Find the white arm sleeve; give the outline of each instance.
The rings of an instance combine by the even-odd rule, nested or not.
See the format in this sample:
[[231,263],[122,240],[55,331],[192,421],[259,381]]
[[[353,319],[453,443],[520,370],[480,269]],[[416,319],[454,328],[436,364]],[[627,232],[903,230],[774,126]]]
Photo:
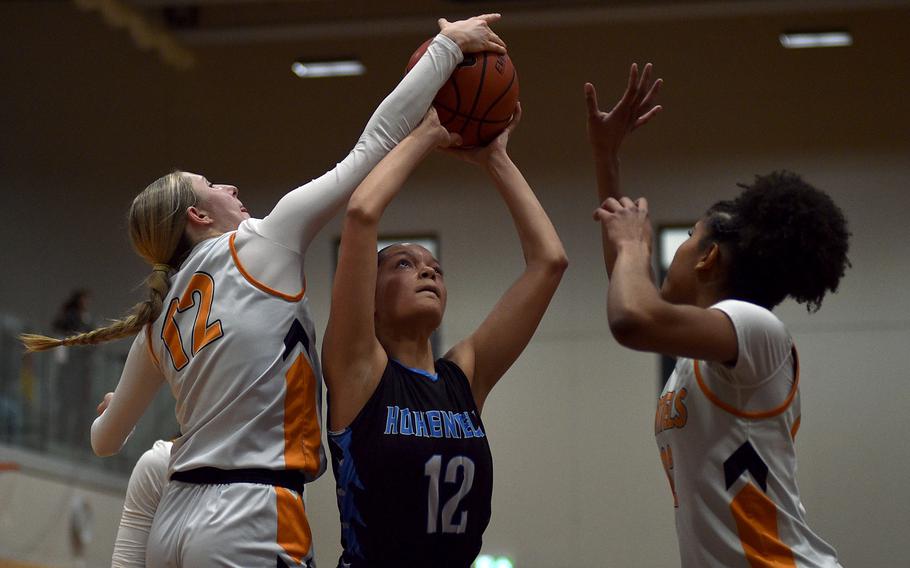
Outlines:
[[139,458],[130,476],[122,514],[114,546],[111,567],[116,568],[145,568],[146,550],[150,529],[164,488],[167,482],[167,473],[172,443],[159,440]]
[[430,44],[425,54],[375,111],[353,149],[334,169],[285,195],[268,216],[254,225],[255,232],[266,239],[292,251],[302,254],[314,237],[348,199],[353,191],[379,161],[419,123],[436,94],[463,58],[460,48],[448,37],[438,34]]
[[134,427],[164,382],[164,377],[152,359],[148,347],[146,334],[144,330],[138,334],[131,347],[119,381],[110,404],[101,416],[95,419],[91,427],[91,442],[94,452],[100,456],[108,456],[117,453],[128,438]]
[[791,358],[792,341],[784,324],[770,311],[762,307],[746,302],[735,300],[725,300],[711,307],[725,313],[732,322],[737,336],[738,352],[736,364],[725,375],[735,384],[742,387],[752,387],[760,385],[773,376],[785,365],[792,365]]

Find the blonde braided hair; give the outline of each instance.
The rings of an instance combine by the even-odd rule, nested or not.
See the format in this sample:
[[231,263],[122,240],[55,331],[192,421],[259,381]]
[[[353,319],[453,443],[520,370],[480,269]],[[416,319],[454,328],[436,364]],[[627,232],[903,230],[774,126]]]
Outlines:
[[163,301],[170,289],[170,274],[183,260],[192,246],[185,234],[187,208],[196,205],[197,199],[189,178],[180,171],[175,171],[155,181],[138,194],[131,205],[128,218],[130,238],[135,251],[154,267],[145,280],[149,293],[148,299],[135,305],[126,316],[106,326],[60,339],[37,334],[23,334],[19,337],[28,352],[43,351],[60,346],[96,344],[135,335],[147,324],[156,320],[163,309]]

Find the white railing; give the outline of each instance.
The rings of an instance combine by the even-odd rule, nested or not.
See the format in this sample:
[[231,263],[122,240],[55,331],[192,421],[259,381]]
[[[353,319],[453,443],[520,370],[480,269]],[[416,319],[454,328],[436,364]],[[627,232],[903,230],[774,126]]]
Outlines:
[[157,439],[175,437],[178,428],[174,416],[174,402],[167,388],[162,390],[147,411],[122,451],[116,457],[98,458],[92,452],[89,440],[90,426],[96,415],[96,407],[105,393],[114,390],[120,375],[129,346],[129,340],[93,347],[60,348],[46,353],[26,354],[17,338],[21,332],[36,330],[14,317],[0,314],[0,443],[111,473],[128,475],[135,461]]

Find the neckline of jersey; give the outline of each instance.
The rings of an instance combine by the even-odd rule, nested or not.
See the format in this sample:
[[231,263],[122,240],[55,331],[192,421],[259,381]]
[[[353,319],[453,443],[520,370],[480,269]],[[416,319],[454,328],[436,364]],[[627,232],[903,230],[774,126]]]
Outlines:
[[439,378],[437,374],[430,373],[422,369],[410,367],[406,365],[394,358],[389,359],[403,368],[420,375],[432,381],[433,382],[437,382]]

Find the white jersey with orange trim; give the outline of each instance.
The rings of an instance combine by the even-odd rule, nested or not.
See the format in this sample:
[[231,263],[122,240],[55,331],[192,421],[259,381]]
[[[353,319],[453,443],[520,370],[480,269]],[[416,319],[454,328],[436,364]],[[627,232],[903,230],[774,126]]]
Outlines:
[[726,300],[711,307],[723,311],[731,320],[737,333],[738,357],[734,366],[680,358],[659,399],[655,419],[656,439],[674,498],[682,568],[839,568],[835,550],[809,528],[797,485],[794,441],[800,422],[799,369],[797,352],[785,327],[770,311],[744,301]]
[[320,439],[322,383],[316,354],[315,331],[303,288],[293,295],[275,291],[249,275],[235,253],[235,232],[198,243],[174,277],[160,317],[149,328],[150,348],[176,399],[176,416],[182,435],[174,441],[169,473],[203,467],[227,469],[250,468],[302,470],[310,480],[324,472],[325,458]]

